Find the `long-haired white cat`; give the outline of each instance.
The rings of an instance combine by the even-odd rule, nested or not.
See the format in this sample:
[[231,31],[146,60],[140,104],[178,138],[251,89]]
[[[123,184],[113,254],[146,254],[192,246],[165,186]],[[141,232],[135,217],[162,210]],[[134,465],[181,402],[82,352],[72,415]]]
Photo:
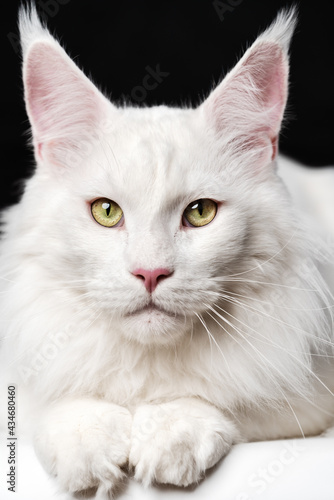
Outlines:
[[128,469],[145,485],[155,482],[184,486],[201,480],[205,470],[216,464],[236,442],[318,434],[332,425],[334,402],[331,357],[333,353],[332,297],[316,266],[326,251],[315,238],[310,238],[292,207],[287,191],[276,171],[278,137],[287,97],[288,47],[294,25],[293,13],[281,13],[274,24],[256,40],[229,74],[197,109],[116,107],[106,99],[72,61],[39,20],[34,8],[20,11],[25,96],[37,166],[20,203],[3,213],[3,236],[1,246],[1,353],[2,379],[18,386],[21,428],[26,424],[33,432],[36,451],[47,470],[56,477],[63,488],[73,492],[93,487],[112,492]]

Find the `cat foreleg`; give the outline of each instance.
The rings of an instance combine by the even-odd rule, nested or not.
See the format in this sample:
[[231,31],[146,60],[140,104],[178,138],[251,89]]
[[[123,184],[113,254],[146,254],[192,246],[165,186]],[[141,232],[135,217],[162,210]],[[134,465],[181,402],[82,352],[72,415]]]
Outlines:
[[174,484],[180,486],[185,486],[199,481],[204,474],[205,470],[215,465],[230,449],[233,443],[239,441],[239,434],[234,424],[223,415],[218,409],[203,401],[195,398],[184,398],[161,404],[149,404],[138,407],[134,414],[131,441],[131,445],[129,461],[131,466],[135,468],[135,478],[147,486],[153,482]]
[[110,403],[92,399],[82,399],[72,401],[63,401],[52,406],[43,416],[35,436],[34,441],[36,452],[47,471],[51,474],[56,476],[60,486],[67,491],[74,492],[85,490],[92,487],[98,487],[111,492],[124,475],[120,467],[128,461],[132,420],[132,416],[126,408]]

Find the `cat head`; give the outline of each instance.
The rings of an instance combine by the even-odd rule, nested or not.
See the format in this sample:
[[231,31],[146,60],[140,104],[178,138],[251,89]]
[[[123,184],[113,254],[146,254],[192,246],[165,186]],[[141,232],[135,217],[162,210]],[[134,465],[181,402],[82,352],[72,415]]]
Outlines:
[[[227,278],[252,267],[259,258],[274,255],[280,245],[280,210],[284,211],[281,186],[275,174],[274,163],[277,152],[278,137],[287,97],[288,69],[288,46],[294,23],[292,12],[280,14],[274,24],[256,40],[233,69],[201,105],[194,109],[179,109],[160,106],[149,108],[115,107],[96,87],[73,62],[60,45],[41,24],[35,10],[21,10],[20,27],[23,50],[23,72],[26,106],[31,125],[37,168],[22,201],[23,217],[34,237],[29,239],[30,250],[47,276],[63,283],[67,290],[72,289],[84,302],[94,317],[100,315],[114,321],[128,338],[146,344],[170,344],[187,333],[211,304],[221,300],[222,289],[229,286]],[[266,231],[276,218],[278,224]]]

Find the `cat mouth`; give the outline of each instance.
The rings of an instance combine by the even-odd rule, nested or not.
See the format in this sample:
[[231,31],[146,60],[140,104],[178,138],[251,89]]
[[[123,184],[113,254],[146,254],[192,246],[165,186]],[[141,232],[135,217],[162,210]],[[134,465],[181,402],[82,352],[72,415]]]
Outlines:
[[149,314],[147,315],[158,314],[162,314],[170,316],[176,316],[176,313],[173,313],[156,304],[152,302],[150,302],[150,303],[131,312],[126,315],[129,316],[135,316],[143,314]]

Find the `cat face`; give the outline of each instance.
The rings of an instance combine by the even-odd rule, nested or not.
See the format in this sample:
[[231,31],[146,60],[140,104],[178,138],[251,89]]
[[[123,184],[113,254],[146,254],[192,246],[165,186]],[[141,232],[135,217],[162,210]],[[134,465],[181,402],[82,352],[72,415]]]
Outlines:
[[[283,45],[264,35],[246,53],[236,67],[202,105],[195,109],[174,109],[161,106],[148,109],[117,108],[107,101],[73,63],[53,38],[40,26],[36,14],[29,19],[21,19],[21,31],[23,36],[25,97],[32,130],[38,169],[24,200],[36,237],[33,245],[41,266],[57,280],[74,289],[85,307],[118,325],[123,335],[145,344],[169,344],[190,331],[193,323],[218,297],[225,285],[223,278],[249,268],[262,236],[258,228],[271,209],[268,203],[277,197],[277,181],[271,166],[277,147],[277,138],[286,98],[287,60]],[[116,209],[115,224],[110,216]]]
[[[222,284],[217,278],[241,268],[247,229],[246,211],[241,202],[243,183],[239,183],[239,195],[236,187],[237,179],[221,169],[214,158],[216,151],[209,157],[209,136],[205,137],[205,122],[196,110],[181,111],[177,117],[172,110],[160,109],[147,110],[146,116],[135,109],[117,130],[105,135],[87,158],[79,160],[81,164],[60,174],[50,171],[44,172],[37,183],[43,210],[47,210],[47,217],[35,216],[39,221],[38,237],[44,241],[43,266],[50,272],[79,288],[90,307],[116,319],[125,335],[143,342],[173,342],[188,330],[196,316],[216,300]],[[94,219],[91,205],[100,198],[116,202],[123,212],[121,223],[113,227],[104,226]],[[197,200],[211,200],[216,213],[211,222],[202,226],[193,226],[185,219],[184,212],[189,205],[195,206]],[[168,270],[168,275],[157,281],[156,288],[150,293],[136,270],[152,271],[159,269]]]

